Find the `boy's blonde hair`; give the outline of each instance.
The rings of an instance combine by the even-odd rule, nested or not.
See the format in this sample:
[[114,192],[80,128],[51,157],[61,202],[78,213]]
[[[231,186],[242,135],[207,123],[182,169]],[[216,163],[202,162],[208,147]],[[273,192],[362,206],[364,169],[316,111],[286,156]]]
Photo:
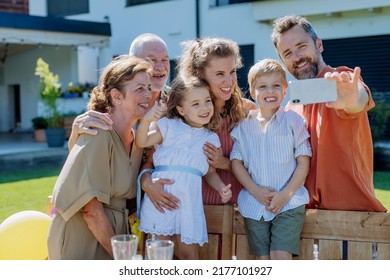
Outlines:
[[264,59],[259,61],[254,65],[250,68],[248,75],[248,84],[250,89],[250,93],[253,98],[254,94],[254,88],[256,83],[256,79],[264,75],[272,74],[277,73],[275,74],[280,74],[283,80],[283,84],[287,87],[287,81],[286,72],[284,68],[281,63],[274,59]]

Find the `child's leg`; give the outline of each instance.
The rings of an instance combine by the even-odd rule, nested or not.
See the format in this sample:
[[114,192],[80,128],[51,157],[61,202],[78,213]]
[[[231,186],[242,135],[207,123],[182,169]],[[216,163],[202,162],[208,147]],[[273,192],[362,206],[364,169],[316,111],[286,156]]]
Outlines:
[[245,232],[246,230],[248,240],[249,250],[249,254],[256,256],[256,259],[263,260],[270,260],[270,245],[271,241],[270,236],[270,232],[271,222],[265,221],[262,217],[259,221],[249,218],[244,218]]
[[256,260],[270,260],[270,255],[265,255],[263,256],[255,256]]
[[298,256],[300,252],[300,235],[303,227],[305,216],[305,206],[303,205],[296,208],[288,210],[279,214],[272,220],[271,235],[271,239],[272,241],[270,249],[270,254],[271,260],[275,259],[280,260],[291,260],[293,255]]
[[273,260],[292,260],[292,254],[288,252],[284,251],[276,250],[272,250],[270,253],[270,259]]
[[199,245],[197,244],[186,244],[182,242],[181,241],[181,237],[180,235],[176,235],[176,240],[175,245],[179,246],[178,247],[178,253],[177,257],[182,260],[199,260]]

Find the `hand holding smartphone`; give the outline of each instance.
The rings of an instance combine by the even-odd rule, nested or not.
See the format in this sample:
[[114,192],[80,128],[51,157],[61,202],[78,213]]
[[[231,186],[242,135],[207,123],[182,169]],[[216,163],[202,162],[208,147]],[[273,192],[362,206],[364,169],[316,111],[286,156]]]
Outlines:
[[318,78],[313,79],[308,79],[302,80],[290,81],[288,89],[290,94],[290,102],[293,104],[310,104],[319,103],[332,102],[336,101],[337,97],[337,92],[336,81],[332,79]]

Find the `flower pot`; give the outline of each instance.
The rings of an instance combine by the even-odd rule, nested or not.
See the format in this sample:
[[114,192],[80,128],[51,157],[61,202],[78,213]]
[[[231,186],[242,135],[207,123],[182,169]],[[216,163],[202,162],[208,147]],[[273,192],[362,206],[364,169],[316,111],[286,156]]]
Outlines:
[[76,117],[77,116],[65,116],[63,120],[63,124],[66,131],[65,139],[69,139],[72,129],[72,127],[74,120]]
[[63,147],[65,143],[65,132],[66,132],[64,128],[59,128],[57,129],[46,129],[46,136],[48,147]]
[[34,138],[36,142],[46,142],[46,138],[45,129],[37,129],[35,130],[34,131]]

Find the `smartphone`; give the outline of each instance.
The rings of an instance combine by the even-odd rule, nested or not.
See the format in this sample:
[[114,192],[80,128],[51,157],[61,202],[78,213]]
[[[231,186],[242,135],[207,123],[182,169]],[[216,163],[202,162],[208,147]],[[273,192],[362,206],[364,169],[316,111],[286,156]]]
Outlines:
[[289,81],[289,86],[288,86],[290,97],[290,102],[294,104],[310,104],[317,103],[332,102],[336,101],[337,97],[337,92],[336,81],[331,79],[319,78],[313,78],[315,79],[310,79]]

